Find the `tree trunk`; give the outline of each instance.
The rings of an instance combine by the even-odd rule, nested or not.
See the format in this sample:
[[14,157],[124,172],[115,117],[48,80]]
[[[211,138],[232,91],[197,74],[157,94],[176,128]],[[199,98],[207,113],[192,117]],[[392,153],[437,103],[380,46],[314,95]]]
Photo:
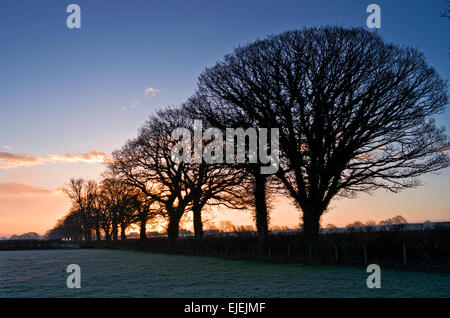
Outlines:
[[118,228],[117,223],[113,223],[112,228],[112,232],[113,240],[116,241],[118,240]]
[[303,212],[303,231],[305,235],[306,240],[308,244],[313,243],[317,241],[319,236],[320,222],[320,218],[325,209],[312,205],[308,208],[302,208]]
[[174,212],[169,215],[169,221],[167,231],[169,241],[169,245],[171,249],[172,248],[175,247],[176,241],[179,235],[179,224],[181,217],[178,217],[175,212]]
[[102,225],[102,227],[101,227],[104,232],[105,236],[105,240],[108,241],[112,240],[111,239],[110,226],[108,225]]
[[100,226],[98,225],[97,224],[95,229],[96,233],[96,240],[99,241],[101,240]]
[[88,242],[90,242],[92,239],[92,233],[91,229],[88,224],[89,223],[85,222],[83,228],[84,239]]
[[267,175],[257,174],[256,173],[255,178],[254,190],[255,216],[256,225],[259,238],[259,252],[262,252],[267,244],[268,232],[268,212],[266,198],[266,187]]
[[125,231],[126,233],[126,229],[122,224],[121,226],[121,240],[126,240],[126,235]]
[[140,225],[140,240],[143,241],[147,239],[146,233],[146,229],[147,219],[145,218],[141,218]]
[[92,234],[90,229],[86,229],[84,232],[85,239],[87,242],[91,242],[92,238]]
[[202,206],[199,204],[194,203],[192,208],[193,214],[194,232],[194,236],[198,238],[201,237],[203,237],[203,228],[201,212],[202,212]]

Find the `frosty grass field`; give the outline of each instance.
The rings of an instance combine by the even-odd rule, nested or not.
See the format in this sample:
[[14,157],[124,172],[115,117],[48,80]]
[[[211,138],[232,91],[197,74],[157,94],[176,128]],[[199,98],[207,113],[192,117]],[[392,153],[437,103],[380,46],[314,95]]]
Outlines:
[[[256,262],[238,261],[207,257],[168,255],[134,251],[104,250],[80,250],[0,251],[0,297],[450,297],[450,275],[383,270],[381,276],[381,289],[367,289],[365,280],[369,274],[362,268],[307,266],[295,264],[275,264]],[[81,289],[66,288],[66,266],[73,263],[81,266]]]

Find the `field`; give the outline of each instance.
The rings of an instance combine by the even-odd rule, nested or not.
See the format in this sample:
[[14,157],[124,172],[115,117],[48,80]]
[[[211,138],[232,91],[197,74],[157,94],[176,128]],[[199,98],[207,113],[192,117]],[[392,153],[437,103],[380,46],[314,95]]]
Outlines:
[[[367,289],[366,284],[367,273],[364,268],[355,268],[331,266],[307,266],[296,264],[279,264],[221,259],[212,257],[186,256],[150,253],[146,252],[99,249],[74,249],[66,250],[0,251],[0,297],[450,297],[450,275],[446,274],[425,273],[387,270],[381,270],[381,289]],[[73,263],[81,266],[81,289],[66,288],[66,266]]]

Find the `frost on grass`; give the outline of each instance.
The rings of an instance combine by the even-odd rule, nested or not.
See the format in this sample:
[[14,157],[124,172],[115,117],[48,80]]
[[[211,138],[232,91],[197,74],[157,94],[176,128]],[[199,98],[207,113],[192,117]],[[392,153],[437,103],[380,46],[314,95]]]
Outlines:
[[[450,297],[450,275],[382,270],[382,289],[368,289],[366,285],[367,274],[364,268],[306,266],[294,264],[275,264],[229,260],[208,257],[182,256],[130,251],[104,250],[48,250],[44,251],[0,251],[0,297]],[[78,264],[81,268],[81,289],[66,288],[66,267],[70,264]]]

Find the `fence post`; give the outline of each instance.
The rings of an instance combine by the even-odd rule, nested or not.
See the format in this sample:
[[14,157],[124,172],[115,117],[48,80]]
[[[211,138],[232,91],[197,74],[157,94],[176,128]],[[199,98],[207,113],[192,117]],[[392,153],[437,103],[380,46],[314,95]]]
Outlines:
[[407,266],[407,257],[406,246],[404,242],[402,247],[403,251],[403,262],[404,266]]
[[336,243],[334,244],[335,256],[335,262],[338,263],[338,258],[339,260],[338,255],[338,248]]
[[290,245],[289,243],[287,249],[288,247],[288,252],[287,250],[288,254],[288,260],[292,259],[291,258],[291,254]]
[[309,263],[312,264],[312,250],[311,243],[309,243]]
[[367,248],[365,244],[364,247],[364,263],[366,266],[368,262],[367,259]]
[[271,255],[271,249],[269,245],[268,250],[268,257],[272,256]]

